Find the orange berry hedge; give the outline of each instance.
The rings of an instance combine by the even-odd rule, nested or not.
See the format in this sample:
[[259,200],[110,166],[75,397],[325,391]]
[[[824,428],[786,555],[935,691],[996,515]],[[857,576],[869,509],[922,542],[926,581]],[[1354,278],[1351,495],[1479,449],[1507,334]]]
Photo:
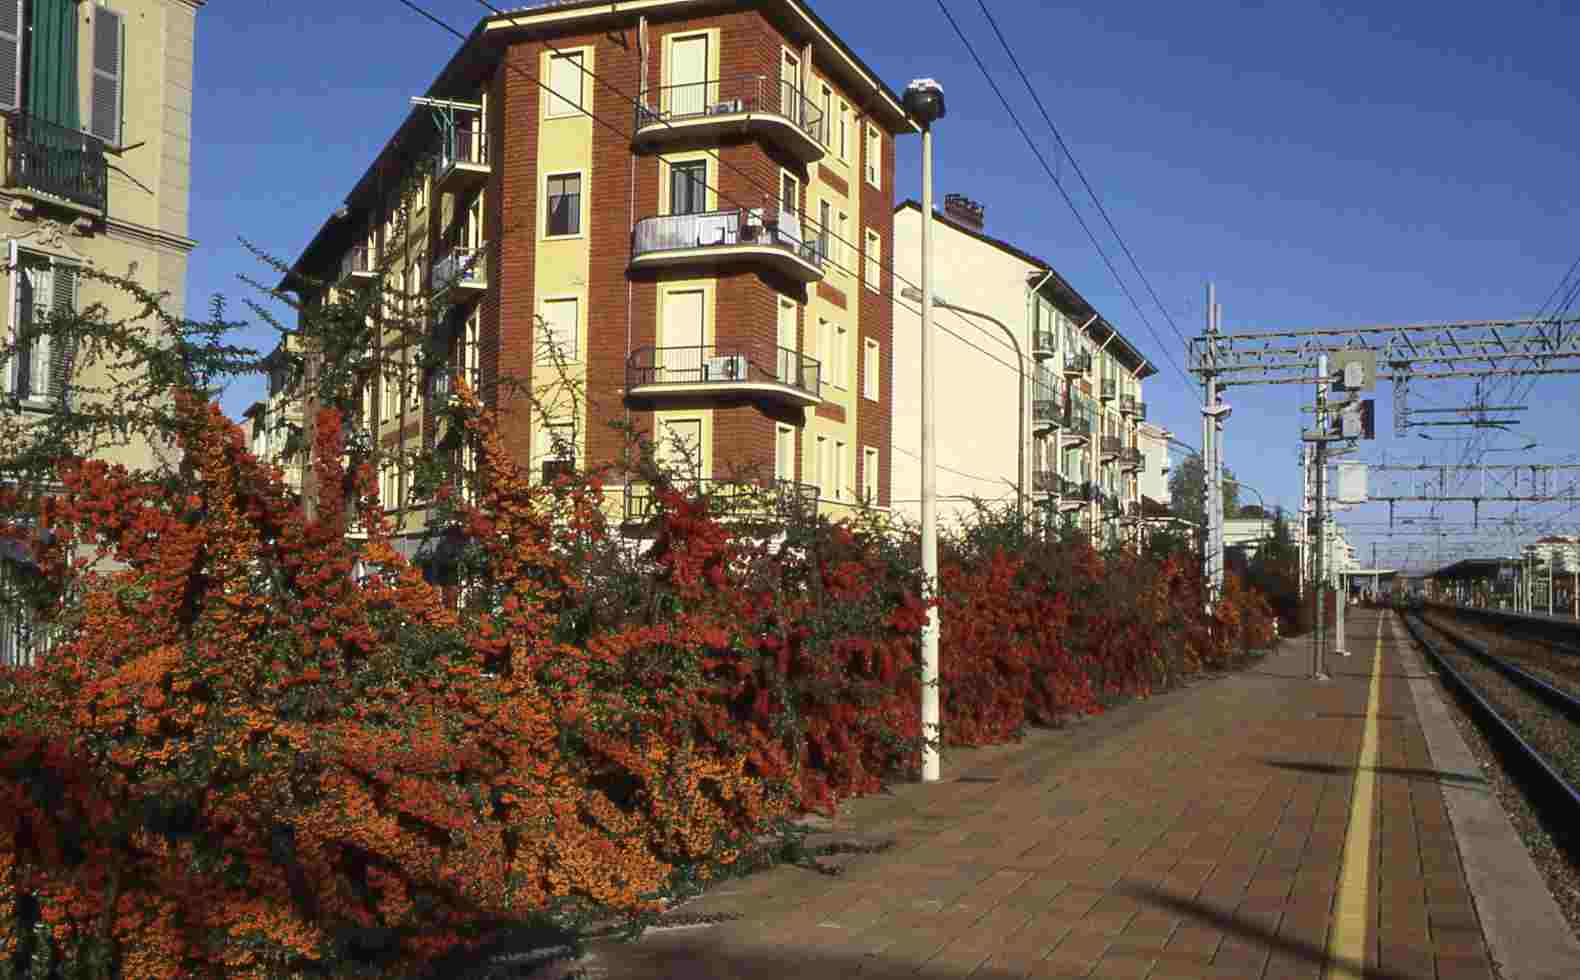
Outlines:
[[[216,407],[185,396],[187,481],[180,486],[142,481],[99,461],[62,462],[58,490],[42,498],[7,498],[8,536],[28,542],[41,570],[30,599],[58,636],[36,667],[0,671],[0,976],[144,976],[407,975],[533,916],[650,915],[679,885],[723,874],[785,817],[834,805],[912,771],[919,753],[917,638],[927,611],[911,541],[871,529],[800,520],[771,541],[737,534],[708,515],[707,503],[665,490],[652,547],[633,553],[606,518],[596,478],[538,487],[506,456],[492,421],[467,394],[483,480],[475,504],[439,494],[465,547],[455,588],[440,589],[392,547],[370,466],[345,473],[340,420],[331,409],[318,415],[313,459],[318,502],[311,520]],[[1256,599],[1233,586],[1210,618],[1197,580],[1182,562],[1099,555],[1082,545],[1023,541],[1016,551],[956,541],[941,572],[946,741],[985,744],[1158,689],[1261,638]]]

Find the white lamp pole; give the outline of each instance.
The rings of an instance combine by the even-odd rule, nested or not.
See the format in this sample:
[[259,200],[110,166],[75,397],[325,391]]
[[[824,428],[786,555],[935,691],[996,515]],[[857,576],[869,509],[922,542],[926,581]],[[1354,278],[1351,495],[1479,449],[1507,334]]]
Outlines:
[[[934,330],[932,315],[933,287],[931,279],[934,216],[932,166],[932,124],[946,114],[942,86],[930,79],[913,80],[903,96],[906,110],[922,128],[922,242],[920,268],[921,324],[921,536],[923,574],[930,598],[936,598],[938,585]],[[922,735],[925,741],[922,753],[922,782],[934,782],[941,779],[939,681],[939,645],[940,623],[937,605],[930,605],[921,639],[922,683],[920,708]]]

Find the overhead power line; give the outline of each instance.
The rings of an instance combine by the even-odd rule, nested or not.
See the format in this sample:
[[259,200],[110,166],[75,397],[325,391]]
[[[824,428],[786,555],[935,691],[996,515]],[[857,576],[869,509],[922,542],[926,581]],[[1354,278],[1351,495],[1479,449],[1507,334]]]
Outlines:
[[1168,348],[1107,253],[1103,248],[1069,193],[1055,174],[1043,153],[1032,138],[1000,87],[943,0],[937,0],[938,6],[1003,106],[1010,119],[1067,205],[1148,331],[1157,343],[1164,357],[1187,386],[1187,390],[1194,392],[1196,384],[1168,352]]
[[1028,77],[985,1],[977,0],[982,12],[1004,50],[1011,64],[1027,89],[1045,122],[1119,245],[1182,345],[1188,346],[1186,339],[1142,269],[1133,252],[1120,233],[1072,151],[1048,112],[1042,99]]

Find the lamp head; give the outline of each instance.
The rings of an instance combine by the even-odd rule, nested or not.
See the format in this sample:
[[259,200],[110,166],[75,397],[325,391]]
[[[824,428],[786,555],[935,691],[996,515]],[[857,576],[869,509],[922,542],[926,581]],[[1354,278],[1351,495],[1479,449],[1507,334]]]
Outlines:
[[937,81],[929,78],[913,80],[903,93],[902,102],[906,110],[924,129],[945,116],[946,112],[943,88]]

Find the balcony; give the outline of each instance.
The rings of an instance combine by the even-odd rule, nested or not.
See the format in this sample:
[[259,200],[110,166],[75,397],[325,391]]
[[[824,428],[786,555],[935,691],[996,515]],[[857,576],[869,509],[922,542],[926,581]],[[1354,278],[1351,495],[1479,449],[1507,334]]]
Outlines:
[[376,280],[377,276],[373,254],[366,244],[353,246],[342,258],[338,282],[343,286],[370,283]]
[[1125,472],[1136,473],[1144,470],[1144,456],[1139,448],[1131,447],[1122,450],[1119,457],[1121,469]]
[[639,221],[633,233],[631,268],[635,269],[718,262],[750,262],[765,265],[797,281],[808,284],[824,278],[824,260],[815,242],[802,240],[799,217],[787,212],[764,212],[761,208],[651,217]]
[[1107,517],[1118,517],[1122,511],[1121,503],[1116,493],[1100,492],[1098,498],[1101,512]]
[[1134,415],[1136,401],[1135,396],[1128,394],[1120,395],[1119,402],[1119,408],[1121,415],[1129,417]]
[[1080,483],[1061,477],[1059,492],[1059,509],[1066,512],[1077,510],[1097,499],[1098,494],[1096,486],[1089,482]]
[[60,204],[100,216],[107,210],[108,168],[104,146],[95,136],[22,113],[13,113],[6,120],[6,186],[38,201]]
[[1134,420],[1139,423],[1147,421],[1147,405],[1143,402],[1137,401],[1134,406]]
[[793,83],[763,75],[745,75],[662,87],[649,93],[646,104],[636,105],[632,143],[639,149],[685,145],[717,145],[725,135],[743,134],[773,145],[808,165],[823,159],[828,149],[828,122],[820,111]]
[[[739,481],[700,479],[678,482],[674,488],[704,502],[708,515],[722,520],[764,523],[780,523],[792,516],[816,512],[819,496],[818,486],[784,480],[771,480],[758,483]],[[651,484],[633,483],[626,485],[624,499],[624,519],[627,524],[646,524],[656,516],[661,507],[658,491]]]
[[1118,394],[1117,387],[1117,379],[1105,378],[1100,381],[1099,391],[1101,400],[1106,403],[1115,400]]
[[772,401],[794,406],[809,407],[820,403],[820,363],[815,359],[793,350],[762,343],[747,342],[739,344],[655,347],[639,348],[628,357],[626,382],[628,398],[660,398],[730,396]]
[[491,172],[488,156],[487,133],[480,128],[458,128],[442,137],[440,149],[435,159],[434,174],[435,189],[439,192],[454,191],[459,192],[483,183]]
[[1032,413],[1034,432],[1045,433],[1063,425],[1064,415],[1061,403],[1058,399],[1038,398],[1033,400],[1033,409]]
[[1067,448],[1077,448],[1090,443],[1092,427],[1091,419],[1088,415],[1077,412],[1071,412],[1066,415],[1062,425],[1063,445]]
[[1063,372],[1069,376],[1079,376],[1084,375],[1090,371],[1092,363],[1091,355],[1087,352],[1066,352],[1063,364]]
[[433,263],[430,274],[430,286],[436,296],[453,288],[464,293],[478,293],[487,289],[488,281],[487,242],[478,248],[453,247],[440,254]]
[[1133,501],[1124,505],[1122,520],[1127,523],[1140,523],[1143,517],[1142,504],[1138,501]]
[[1052,330],[1034,329],[1032,337],[1032,356],[1039,361],[1050,359],[1056,355],[1057,345],[1057,336]]
[[1116,459],[1120,454],[1122,447],[1120,438],[1115,435],[1102,435],[1099,442],[1099,454],[1101,462],[1108,463]]

